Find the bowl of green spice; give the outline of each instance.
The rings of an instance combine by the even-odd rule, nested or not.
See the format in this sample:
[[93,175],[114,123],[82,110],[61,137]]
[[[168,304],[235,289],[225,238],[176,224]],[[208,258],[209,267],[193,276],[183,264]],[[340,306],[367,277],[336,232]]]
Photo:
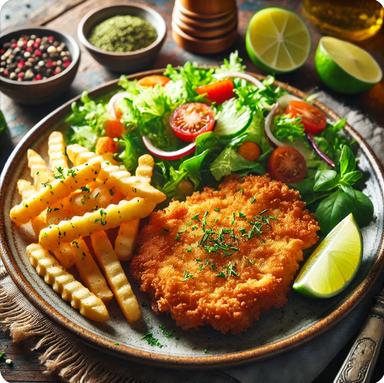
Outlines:
[[148,66],[155,60],[165,40],[166,34],[166,25],[164,20],[161,15],[150,7],[138,4],[119,4],[93,10],[84,16],[78,27],[78,36],[80,41],[96,61],[110,70],[122,73],[131,73],[139,71]]

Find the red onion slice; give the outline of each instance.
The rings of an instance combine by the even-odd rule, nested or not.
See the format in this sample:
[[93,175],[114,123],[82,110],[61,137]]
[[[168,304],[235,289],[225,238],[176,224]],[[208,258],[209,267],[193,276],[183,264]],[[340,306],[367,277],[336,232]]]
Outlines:
[[306,133],[307,137],[311,144],[314,149],[318,155],[332,167],[333,167],[334,169],[335,165],[332,160],[329,159],[318,147],[316,143],[313,139],[311,135],[308,133]]
[[179,159],[185,156],[194,152],[196,148],[196,144],[195,142],[191,143],[183,148],[175,151],[165,151],[154,146],[149,139],[145,136],[143,136],[142,139],[144,144],[148,151],[158,158],[166,160],[174,160]]
[[117,102],[123,98],[132,96],[127,92],[120,92],[116,94],[110,99],[110,100],[107,106],[107,109],[113,119],[115,119],[117,118],[116,113],[116,106]]

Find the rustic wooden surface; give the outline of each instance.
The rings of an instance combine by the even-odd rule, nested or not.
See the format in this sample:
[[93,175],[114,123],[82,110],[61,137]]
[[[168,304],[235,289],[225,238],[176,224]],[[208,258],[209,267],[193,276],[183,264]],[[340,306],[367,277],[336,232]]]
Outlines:
[[[168,29],[166,42],[155,63],[150,68],[163,68],[169,63],[176,65],[182,64],[186,61],[196,61],[202,64],[215,65],[222,61],[232,50],[237,49],[243,58],[248,70],[257,73],[265,74],[252,64],[246,54],[244,40],[247,25],[252,15],[257,11],[268,6],[279,6],[294,10],[301,14],[311,29],[313,46],[310,58],[303,68],[291,74],[277,76],[278,80],[286,82],[305,91],[315,88],[326,89],[317,76],[313,60],[316,47],[321,36],[305,14],[299,0],[237,0],[239,15],[239,34],[236,44],[228,51],[218,55],[200,56],[184,51],[173,42],[171,32],[171,15],[174,1],[163,0],[153,1],[144,0],[139,2],[147,4],[159,11],[166,21]],[[0,107],[5,116],[9,130],[0,134],[1,149],[0,154],[0,168],[1,170],[13,148],[30,128],[42,118],[66,101],[79,94],[85,89],[91,89],[107,81],[118,78],[119,74],[109,72],[92,59],[90,55],[82,47],[82,58],[78,74],[71,88],[59,98],[44,105],[34,106],[23,106],[15,104],[2,93]],[[119,1],[106,0],[11,0],[1,9],[0,18],[1,33],[22,26],[41,25],[66,32],[77,39],[77,25],[85,14],[96,7],[109,5]],[[0,361],[0,372],[8,382],[60,382],[60,377],[53,375],[44,375],[38,360],[38,353],[29,351],[33,344],[31,340],[13,345],[8,335],[0,331],[0,352],[5,351],[6,356],[14,360],[10,366]],[[336,99],[350,107],[354,107],[366,114],[381,127],[384,127],[384,80],[369,91],[359,95],[347,96],[328,91]],[[332,382],[344,359],[353,343],[353,333],[351,340],[318,378],[312,383],[323,383]],[[368,50],[384,69],[384,27],[379,34],[358,44]],[[384,347],[378,360],[371,382],[377,382],[384,376]]]

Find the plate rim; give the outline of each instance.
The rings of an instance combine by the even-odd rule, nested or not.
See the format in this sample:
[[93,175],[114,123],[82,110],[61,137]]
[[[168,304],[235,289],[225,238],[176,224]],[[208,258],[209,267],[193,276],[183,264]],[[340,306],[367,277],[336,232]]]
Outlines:
[[[384,229],[381,235],[381,241],[371,267],[365,279],[346,298],[337,308],[321,320],[300,332],[278,341],[248,350],[219,355],[193,356],[184,356],[157,354],[122,345],[118,345],[77,325],[69,320],[48,303],[33,287],[24,276],[13,260],[13,256],[8,247],[4,230],[5,224],[0,218],[0,255],[7,270],[13,281],[31,303],[63,329],[80,338],[84,343],[109,354],[135,362],[171,368],[202,369],[229,367],[240,365],[269,358],[291,350],[304,344],[328,330],[339,322],[357,306],[374,285],[384,267]],[[6,191],[7,179],[25,151],[30,145],[33,137],[51,126],[69,112],[72,103],[78,101],[82,95],[78,95],[50,113],[33,127],[23,138],[15,148],[8,159],[1,174],[0,183],[0,197]],[[358,142],[360,150],[364,152],[375,174],[384,199],[384,172],[375,154],[358,132],[353,129],[350,125],[346,124],[345,129],[348,134]],[[97,96],[117,88],[118,78],[91,89],[88,93],[91,97]],[[301,98],[306,98],[307,94],[292,86],[276,80],[274,84]],[[315,99],[314,104],[324,111],[330,118],[336,121],[341,118],[334,111]],[[139,79],[145,76],[155,74],[162,74],[165,69],[155,69],[130,75],[127,79]],[[245,72],[261,80],[267,77],[251,72]],[[0,198],[0,209],[3,210],[4,198]],[[212,66],[200,66],[204,68],[212,68]]]

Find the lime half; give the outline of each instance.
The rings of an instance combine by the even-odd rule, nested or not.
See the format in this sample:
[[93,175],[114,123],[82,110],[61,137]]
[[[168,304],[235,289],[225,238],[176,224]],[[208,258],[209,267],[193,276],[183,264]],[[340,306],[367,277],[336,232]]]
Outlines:
[[382,72],[379,65],[369,53],[353,44],[331,37],[321,37],[315,56],[315,64],[317,72],[324,83],[332,89],[338,92],[349,94],[358,93],[367,90],[377,83],[382,79]]
[[305,296],[316,298],[328,298],[336,295],[346,288],[353,279],[361,262],[362,252],[362,239],[360,230],[352,214],[350,214],[339,223],[327,236],[320,244],[304,265],[293,285],[293,289]]
[[284,73],[292,71],[300,67],[307,61],[311,48],[311,39],[309,31],[303,20],[295,13],[284,9],[272,7],[264,9],[256,13],[252,18],[249,23],[246,35],[246,48],[252,62],[259,67],[264,70],[271,73]]

